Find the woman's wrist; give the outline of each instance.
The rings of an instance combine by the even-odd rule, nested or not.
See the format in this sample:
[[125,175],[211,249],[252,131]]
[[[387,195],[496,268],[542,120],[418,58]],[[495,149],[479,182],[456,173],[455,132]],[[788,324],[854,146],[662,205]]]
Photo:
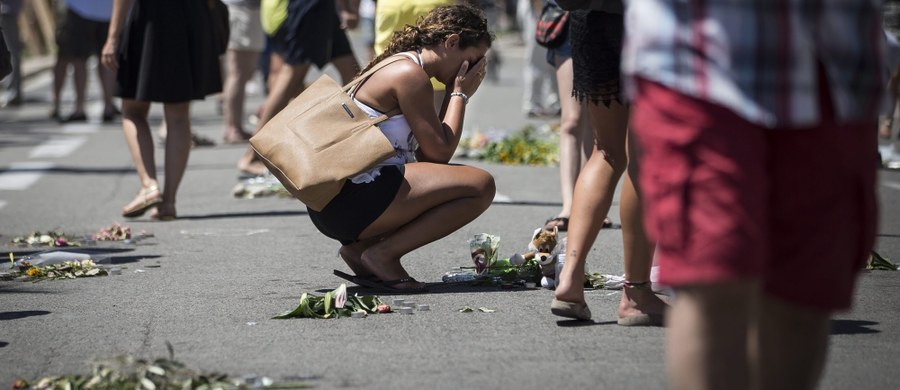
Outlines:
[[467,105],[467,104],[469,100],[469,96],[466,94],[462,92],[458,92],[457,91],[450,93],[450,97],[454,97],[457,96],[462,98],[465,105]]

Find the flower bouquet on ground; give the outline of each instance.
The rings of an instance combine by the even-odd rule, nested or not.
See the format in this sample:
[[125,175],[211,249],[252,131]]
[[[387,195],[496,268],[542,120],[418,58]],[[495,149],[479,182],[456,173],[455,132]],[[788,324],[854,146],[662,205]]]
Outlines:
[[352,313],[363,313],[363,315],[378,313],[387,313],[391,311],[391,307],[383,303],[378,296],[361,296],[357,295],[347,296],[346,284],[341,284],[337,289],[328,292],[323,296],[305,293],[301,296],[299,304],[295,309],[281,313],[272,319],[307,318],[328,318],[351,317]]
[[74,240],[64,233],[56,231],[50,231],[44,232],[36,231],[28,235],[15,237],[11,242],[11,244],[19,246],[39,246],[60,247],[81,246],[81,244]]
[[35,266],[31,263],[27,261],[20,261],[17,266],[14,260],[14,256],[10,253],[10,260],[13,266],[9,272],[0,273],[0,280],[13,280],[18,279],[34,281],[61,279],[72,279],[82,277],[104,276],[108,275],[108,270],[97,266],[92,259],[66,261],[60,264],[54,264],[43,266]]

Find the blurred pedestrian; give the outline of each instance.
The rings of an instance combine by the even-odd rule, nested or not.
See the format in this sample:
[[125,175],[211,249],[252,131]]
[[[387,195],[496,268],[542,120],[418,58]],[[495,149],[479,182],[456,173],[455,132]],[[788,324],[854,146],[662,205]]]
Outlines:
[[256,74],[258,58],[265,45],[265,36],[263,32],[260,17],[260,0],[224,0],[229,9],[230,29],[229,42],[225,57],[226,67],[226,75],[224,86],[223,98],[225,125],[223,140],[226,144],[246,143],[252,134],[244,130],[244,114],[245,92],[246,83]]
[[557,79],[552,67],[546,64],[547,49],[537,44],[534,38],[538,17],[543,6],[541,0],[518,0],[517,15],[522,36],[525,46],[525,63],[523,69],[524,91],[522,103],[522,109],[524,114],[529,117],[557,116],[560,112],[560,96],[558,92]]
[[[276,114],[283,109],[292,98],[302,93],[305,87],[304,82],[311,65],[322,68],[331,62],[337,70],[343,83],[349,82],[358,71],[359,67],[344,29],[355,28],[358,23],[358,9],[356,1],[346,0],[263,0],[261,6],[262,17],[264,31],[271,36],[271,47],[284,61],[268,94],[256,128],[261,128]],[[264,175],[267,171],[265,166],[257,160],[255,152],[249,147],[238,163],[238,168],[243,175]]]
[[11,74],[4,78],[0,79],[0,107],[5,106],[19,106],[23,103],[22,86],[21,61],[21,43],[18,24],[17,20],[23,5],[22,0],[0,0],[0,28],[3,28],[5,42],[11,57],[12,70]]
[[359,26],[363,44],[366,48],[366,61],[369,61],[375,57],[375,20],[376,6],[374,0],[360,0],[359,7]]
[[[52,106],[49,117],[64,122],[87,122],[86,105],[88,58],[100,55],[109,29],[109,22],[112,12],[112,0],[66,0],[60,16],[57,20],[57,58],[53,70],[54,79],[53,83]],[[113,102],[113,91],[115,80],[115,72],[97,63],[97,79],[100,85],[104,107],[101,119],[105,123],[110,122],[120,113]],[[65,116],[61,116],[60,111],[61,96],[70,64],[73,71],[75,99],[74,111]]]
[[[115,0],[107,39],[102,52],[102,64],[118,71],[116,94],[122,98],[123,128],[127,144],[132,156],[141,186],[137,196],[122,209],[122,216],[139,217],[152,208],[151,219],[168,220],[176,218],[176,194],[187,165],[191,144],[189,102],[221,91],[221,78],[218,51],[214,44],[212,10],[214,0]],[[162,102],[166,126],[164,187],[160,189],[157,178],[152,135],[148,120],[151,102]]]
[[[418,292],[426,287],[410,276],[401,264],[401,258],[416,249],[444,237],[472,221],[488,208],[495,194],[494,179],[487,171],[472,167],[448,163],[460,141],[466,106],[485,76],[486,54],[493,40],[483,13],[479,9],[466,5],[451,5],[434,8],[416,23],[396,32],[386,50],[369,64],[364,71],[384,61],[394,61],[376,72],[357,89],[353,97],[359,107],[373,117],[390,112],[400,111],[380,124],[379,128],[395,147],[397,153],[371,170],[348,179],[339,194],[320,212],[308,209],[309,216],[320,232],[343,243],[339,253],[356,276],[342,275],[359,284],[395,292]],[[436,111],[431,101],[433,93],[430,78],[439,79],[448,89],[440,111]]]
[[603,2],[608,6],[616,3],[616,8],[603,10],[573,10],[569,14],[574,74],[574,96],[580,101],[586,102],[594,138],[591,156],[577,179],[567,237],[566,258],[561,274],[557,276],[557,285],[550,311],[557,315],[570,318],[589,319],[591,315],[584,298],[583,290],[586,258],[601,228],[614,198],[616,186],[625,172],[620,199],[620,210],[625,276],[626,281],[617,311],[619,326],[661,326],[666,305],[651,289],[650,277],[653,255],[653,246],[646,238],[641,220],[639,193],[636,187],[636,162],[628,157],[634,154],[632,142],[628,142],[627,134],[629,109],[623,100],[619,67],[624,31],[623,6],[621,2]]
[[648,235],[657,240],[661,282],[675,288],[675,298],[668,320],[667,363],[672,389],[815,389],[826,362],[831,313],[851,307],[856,278],[873,246],[876,228],[876,120],[885,84],[880,0],[821,0],[811,10],[807,1],[752,2],[662,1],[630,1],[627,20],[628,34],[622,66],[634,88],[633,128],[642,146],[640,179],[644,197]]
[[[560,190],[562,201],[562,208],[558,214],[545,221],[544,229],[551,230],[556,227],[560,231],[567,231],[571,212],[573,192],[577,178],[592,151],[593,135],[588,118],[586,103],[579,101],[572,96],[574,78],[572,62],[572,49],[570,39],[567,32],[564,41],[559,47],[547,48],[546,61],[556,69],[556,78],[560,100],[559,155],[560,181]],[[559,7],[554,0],[545,0],[544,7]],[[610,227],[612,222],[605,218],[603,227]],[[564,30],[568,30],[567,24]]]

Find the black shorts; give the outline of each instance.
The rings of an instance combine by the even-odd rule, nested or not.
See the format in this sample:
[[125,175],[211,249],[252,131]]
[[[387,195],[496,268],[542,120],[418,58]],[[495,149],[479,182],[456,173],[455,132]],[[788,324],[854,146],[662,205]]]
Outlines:
[[624,15],[587,10],[570,11],[569,17],[574,79],[573,94],[579,101],[589,101],[595,104],[601,102],[608,107],[613,100],[622,104],[620,65],[624,34]]
[[105,43],[108,32],[109,22],[97,21],[84,18],[70,9],[67,9],[66,14],[61,23],[58,27],[56,37],[58,48],[58,56],[61,58],[87,58],[95,55],[99,55]]
[[357,241],[361,232],[373,222],[384,212],[394,199],[404,179],[404,166],[386,166],[381,168],[381,174],[373,182],[357,184],[347,181],[338,195],[320,212],[307,208],[308,214],[316,228],[325,235],[346,245]]
[[272,50],[280,55],[288,65],[297,65],[311,63],[321,69],[335,58],[353,54],[350,43],[345,31],[340,28],[340,20],[337,14],[334,1],[328,0],[289,1],[287,18],[271,38],[271,44]]

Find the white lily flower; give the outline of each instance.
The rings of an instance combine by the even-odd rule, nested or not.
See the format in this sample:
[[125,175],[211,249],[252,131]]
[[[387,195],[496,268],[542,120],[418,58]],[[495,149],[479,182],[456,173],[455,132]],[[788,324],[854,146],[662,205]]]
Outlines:
[[346,284],[342,284],[334,291],[335,297],[335,308],[343,308],[346,302],[347,297],[347,293]]

